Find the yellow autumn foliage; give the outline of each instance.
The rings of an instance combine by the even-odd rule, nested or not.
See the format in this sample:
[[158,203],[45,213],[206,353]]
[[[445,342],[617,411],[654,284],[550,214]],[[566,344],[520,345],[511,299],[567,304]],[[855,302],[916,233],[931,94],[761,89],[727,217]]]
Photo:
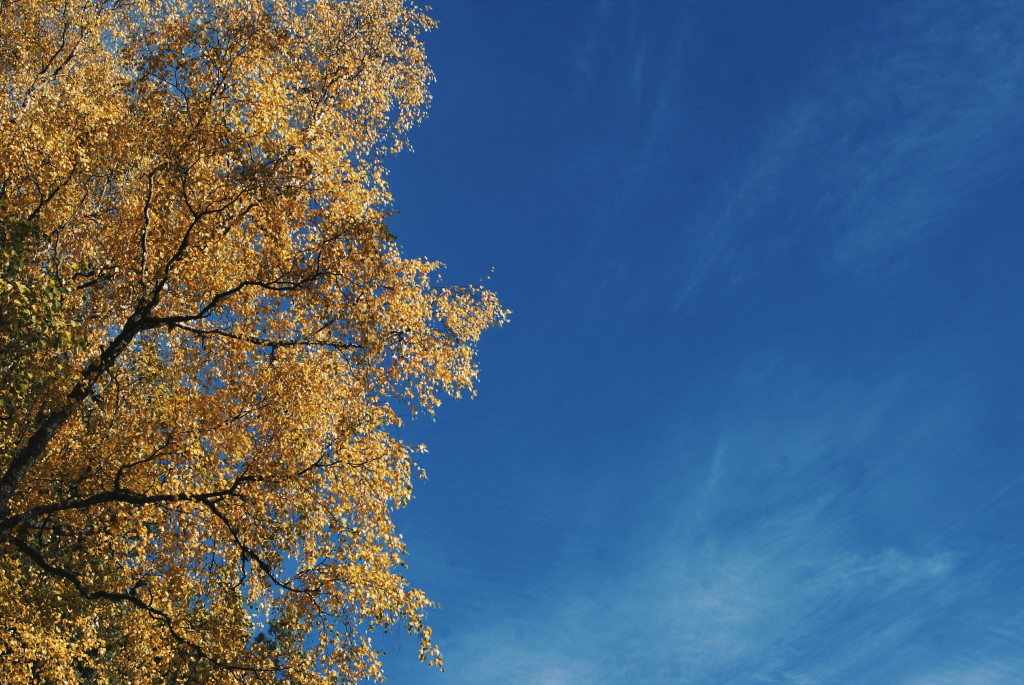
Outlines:
[[382,158],[399,150],[428,102],[429,69],[419,37],[432,23],[419,9],[395,0],[0,0],[0,668],[0,683],[328,683],[382,677],[373,631],[405,628],[419,639],[421,659],[441,663],[423,614],[431,602],[400,575],[404,550],[391,513],[409,500],[414,450],[394,436],[403,415],[434,410],[442,396],[473,391],[477,338],[507,315],[493,294],[478,286],[440,288],[436,263],[402,257],[384,224],[390,201]]

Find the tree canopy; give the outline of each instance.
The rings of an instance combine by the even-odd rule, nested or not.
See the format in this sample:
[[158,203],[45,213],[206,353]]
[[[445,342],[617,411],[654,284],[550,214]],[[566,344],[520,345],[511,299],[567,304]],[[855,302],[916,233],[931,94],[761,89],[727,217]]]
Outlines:
[[400,0],[0,0],[0,668],[3,683],[90,683],[349,682],[382,674],[371,636],[382,629],[405,628],[419,638],[421,659],[441,663],[423,614],[431,602],[401,576],[404,548],[391,514],[409,500],[418,450],[395,437],[403,416],[433,411],[442,396],[473,392],[475,346],[483,330],[503,322],[507,311],[481,286],[440,287],[435,262],[402,257],[384,222],[391,203],[382,159],[401,149],[428,102],[431,76],[420,39],[432,20]]

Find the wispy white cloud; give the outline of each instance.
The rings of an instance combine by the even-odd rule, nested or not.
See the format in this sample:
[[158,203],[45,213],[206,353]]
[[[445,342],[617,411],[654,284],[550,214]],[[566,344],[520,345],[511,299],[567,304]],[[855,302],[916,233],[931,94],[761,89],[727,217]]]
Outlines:
[[611,3],[605,0],[591,4],[591,9],[587,23],[585,34],[574,53],[574,67],[577,78],[576,82],[577,86],[570,98],[577,101],[584,98],[587,89],[592,88],[600,75],[595,60],[605,36],[608,18],[611,8]]
[[766,218],[785,208],[788,240],[826,244],[836,264],[848,267],[882,256],[929,234],[977,190],[1009,182],[1020,169],[1009,166],[1004,151],[1024,144],[1024,16],[1016,3],[961,5],[903,3],[879,8],[878,22],[864,42],[851,42],[807,75],[803,90],[768,122],[745,170],[716,204],[710,205],[679,247],[686,280],[678,287],[677,306],[688,300],[713,271],[721,270],[742,282],[771,256],[751,253],[743,246],[757,236],[757,250],[763,250]]
[[836,257],[842,260],[854,259],[913,240],[937,223],[966,196],[983,186],[1000,183],[1008,169],[999,166],[1004,146],[1024,141],[1024,124],[1019,115],[1024,102],[1024,15],[1012,4],[987,5],[982,12],[965,6],[949,8],[930,3],[920,6],[896,7],[883,28],[907,39],[885,51],[859,50],[825,76],[831,80],[850,79],[826,105],[840,116],[838,122],[849,127],[844,138],[853,165],[836,180],[846,188],[846,201],[837,203],[835,220],[846,234],[837,246]]
[[[909,488],[910,482],[890,470],[893,463],[942,464],[944,450],[956,451],[957,422],[972,422],[971,396],[952,394],[922,398],[921,370],[934,360],[920,359],[881,384],[865,385],[820,380],[791,366],[772,364],[768,373],[746,367],[736,380],[737,393],[756,396],[737,401],[735,414],[720,426],[720,440],[704,455],[678,444],[677,459],[705,463],[702,479],[691,468],[684,482],[664,475],[668,454],[653,455],[647,500],[620,512],[598,511],[567,558],[536,583],[537,598],[508,604],[507,613],[484,616],[458,643],[449,645],[451,683],[671,683],[827,685],[838,682],[867,685],[881,668],[890,678],[935,673],[937,652],[920,646],[948,609],[989,580],[967,564],[960,551],[931,544],[878,542],[861,528],[861,508],[876,507],[867,491],[888,477]],[[1003,655],[968,651],[940,673],[994,673]],[[611,567],[588,555],[624,516],[628,534],[617,543],[618,561]],[[886,672],[884,660],[902,652],[903,666]],[[864,488],[852,483],[848,472],[858,472]]]
[[1010,653],[1004,656],[992,658],[979,663],[957,663],[960,659],[952,658],[945,662],[926,669],[922,673],[914,674],[898,685],[1018,685],[1024,677],[1024,661],[1019,655]]

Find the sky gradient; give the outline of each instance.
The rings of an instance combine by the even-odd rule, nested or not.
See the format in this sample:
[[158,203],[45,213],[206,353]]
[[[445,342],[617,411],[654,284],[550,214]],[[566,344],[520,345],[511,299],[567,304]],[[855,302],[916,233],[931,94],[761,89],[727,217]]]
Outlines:
[[457,685],[695,684],[1016,685],[1024,681],[1024,362],[1024,153],[1024,8],[1023,4],[435,2],[427,50],[438,76],[430,118],[411,135],[415,151],[391,160],[397,215],[390,225],[407,254],[445,261],[447,283],[486,281],[515,313],[507,327],[484,337],[478,398],[444,405],[436,420],[404,426],[402,438],[429,446],[428,473],[399,521],[409,547],[409,579],[443,606],[430,614],[448,669],[442,674],[417,663],[411,640],[384,640],[390,682]]

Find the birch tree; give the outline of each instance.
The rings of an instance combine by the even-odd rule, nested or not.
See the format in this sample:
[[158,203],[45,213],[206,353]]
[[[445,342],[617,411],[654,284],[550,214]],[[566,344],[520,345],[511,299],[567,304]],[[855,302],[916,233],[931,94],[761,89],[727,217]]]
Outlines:
[[428,102],[431,76],[420,39],[432,20],[400,0],[0,0],[0,668],[2,683],[322,683],[382,677],[373,633],[401,628],[415,635],[422,660],[441,663],[423,614],[431,602],[401,575],[404,548],[390,515],[409,500],[417,449],[395,437],[403,416],[432,412],[443,397],[474,392],[476,342],[483,331],[504,321],[506,313],[493,294],[480,286],[439,287],[437,262],[402,257],[384,223],[391,203],[382,160],[401,149]]

